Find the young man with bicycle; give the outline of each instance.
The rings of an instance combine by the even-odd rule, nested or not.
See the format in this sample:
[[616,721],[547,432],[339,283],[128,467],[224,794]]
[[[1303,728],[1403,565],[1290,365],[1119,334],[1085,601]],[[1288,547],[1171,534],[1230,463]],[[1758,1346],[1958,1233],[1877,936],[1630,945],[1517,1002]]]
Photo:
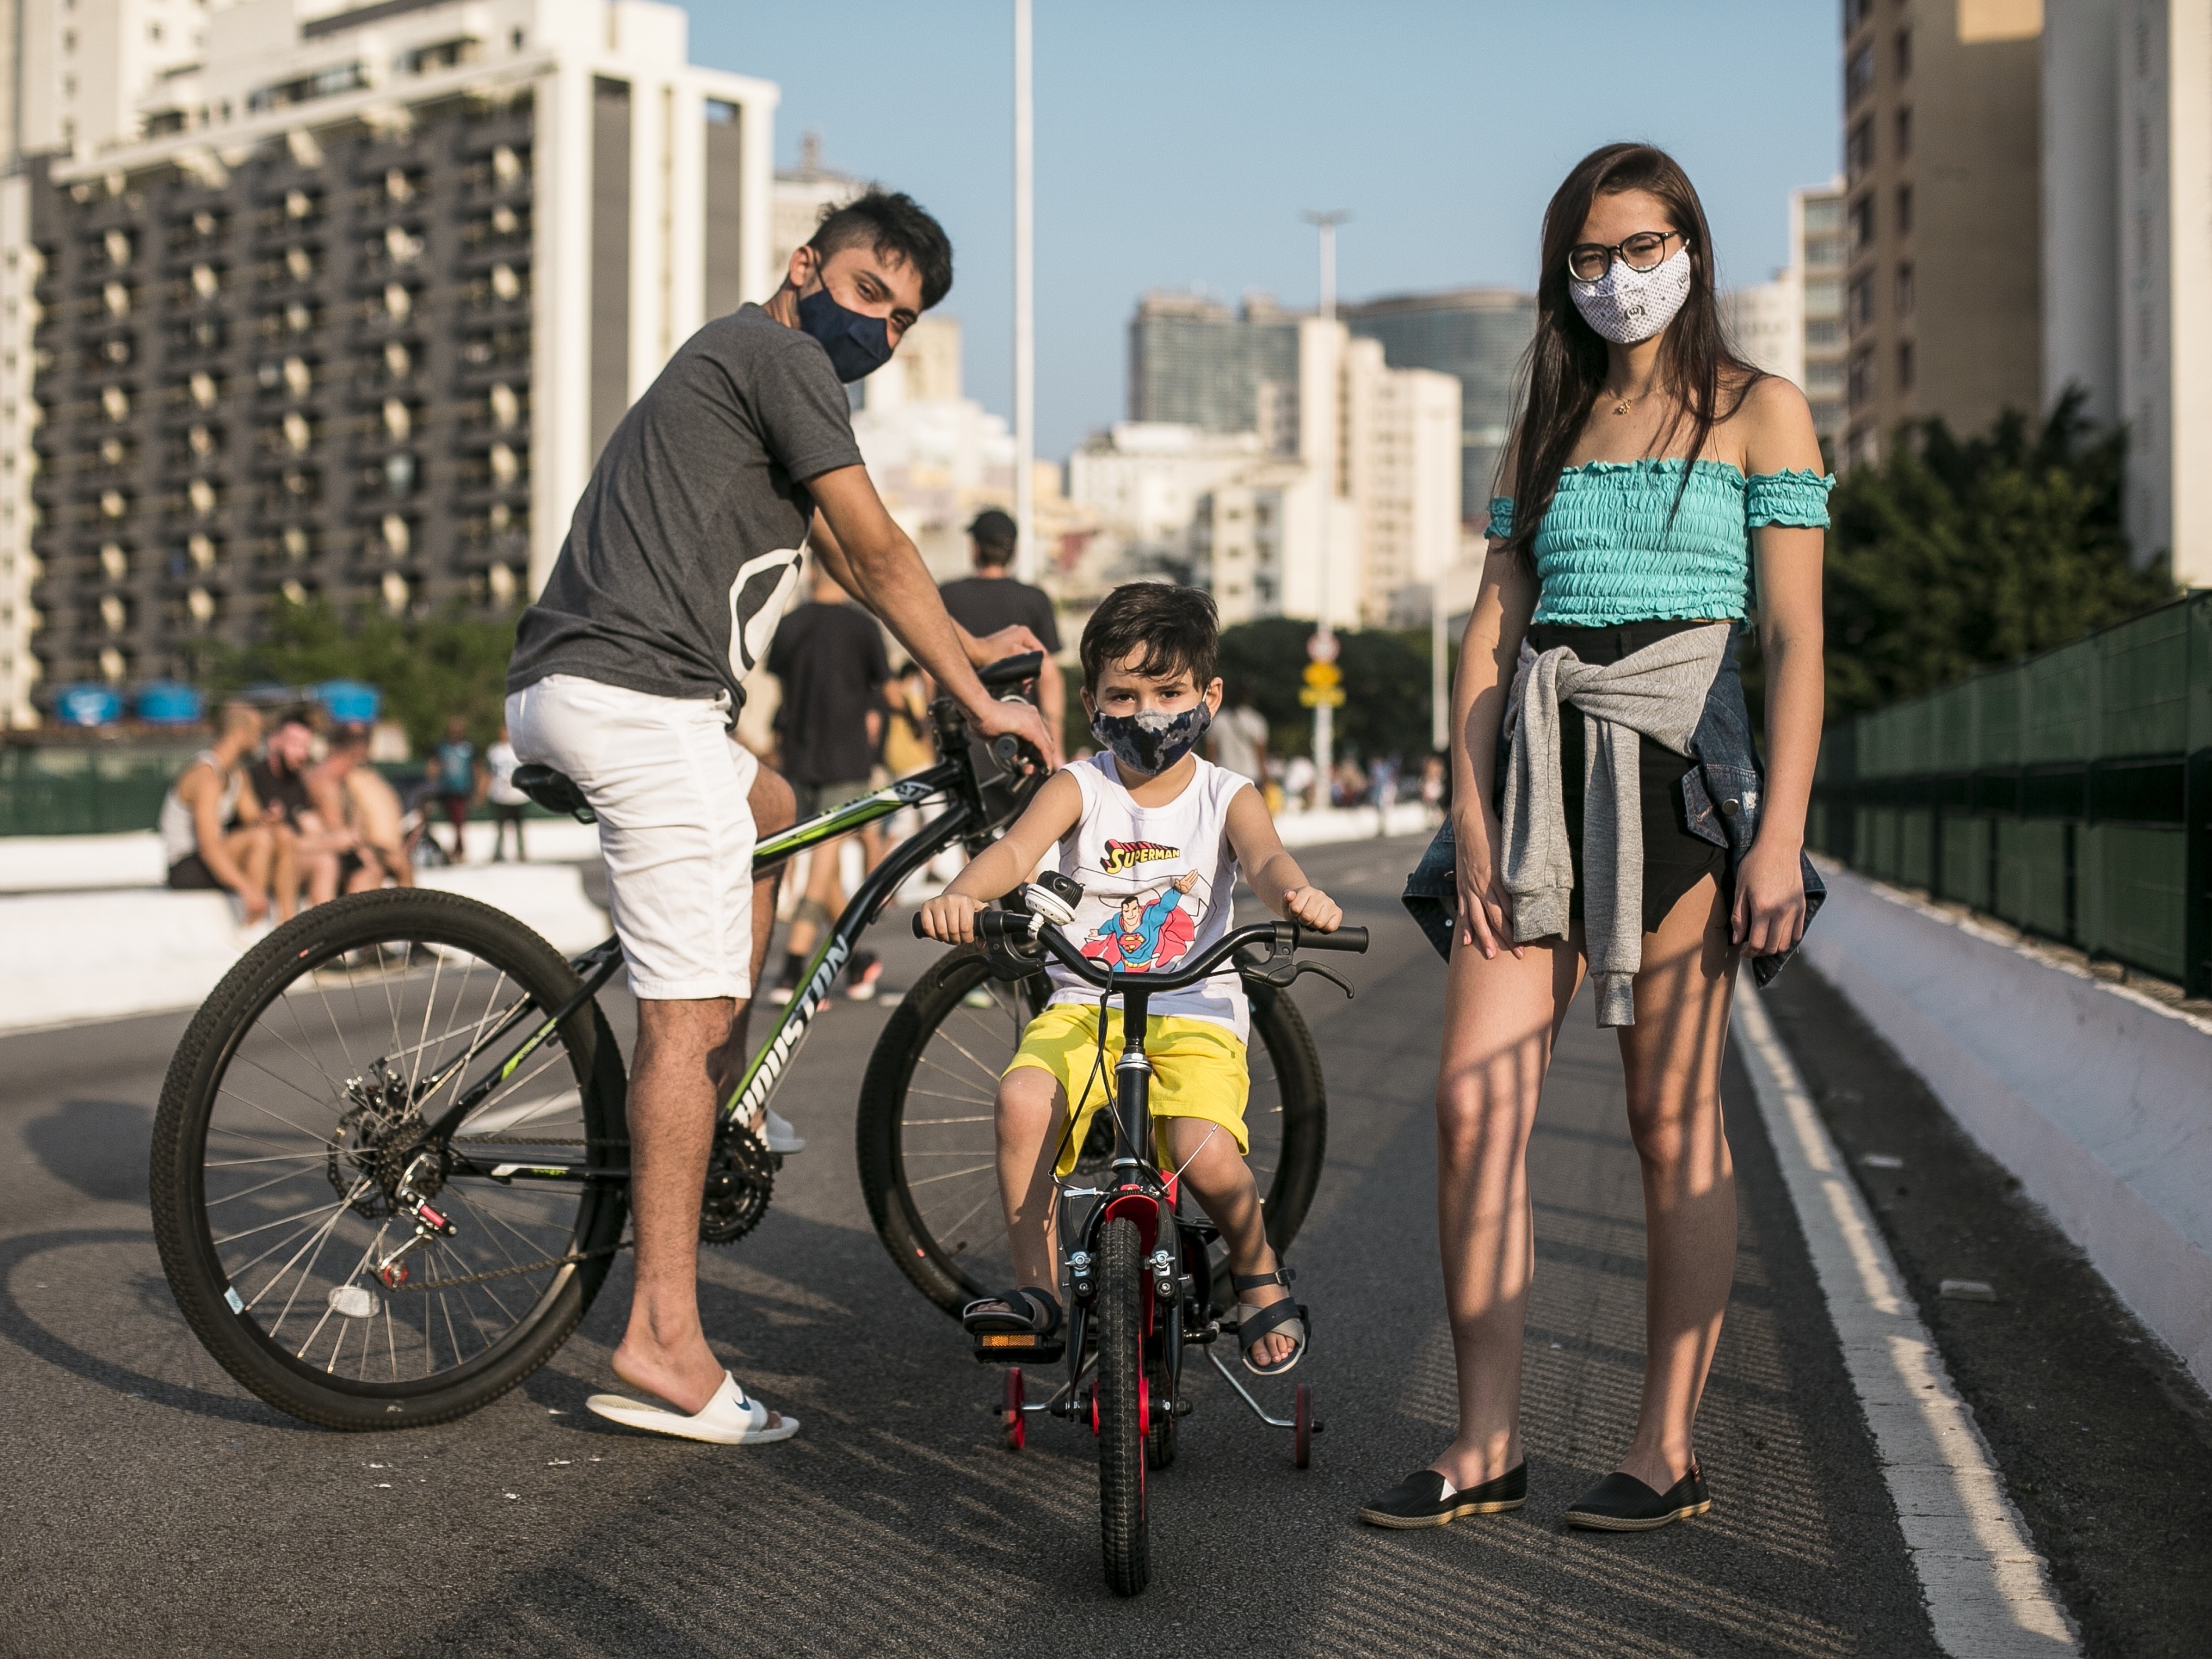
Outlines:
[[[1238,871],[1267,908],[1318,933],[1335,930],[1341,908],[1304,878],[1250,781],[1201,759],[1195,751],[1221,702],[1217,613],[1207,594],[1165,584],[1140,582],[1114,590],[1092,614],[1080,644],[1084,705],[1103,754],[1054,775],[1015,823],[921,912],[921,930],[944,943],[972,942],[979,908],[1020,884],[1056,848],[1059,871],[1084,890],[1070,935],[1127,972],[1159,971],[1227,933]],[[1248,1007],[1239,975],[1232,965],[1189,989],[1153,996],[1145,1034],[1162,1164],[1188,1183],[1228,1246],[1244,1364],[1259,1375],[1280,1375],[1301,1359],[1308,1336],[1267,1238],[1257,1187],[1245,1162]],[[975,1337],[1012,1333],[1047,1341],[1061,1329],[1055,1231],[1057,1181],[1073,1169],[1093,1115],[1113,1098],[1109,1053],[1120,1051],[1120,1012],[1108,1011],[1103,1033],[1095,990],[1054,962],[1051,1000],[1026,1031],[996,1095],[998,1167],[1018,1286],[968,1304],[962,1322]]]
[[637,1281],[629,1326],[612,1362],[617,1376],[676,1411],[595,1396],[593,1408],[635,1426],[726,1443],[780,1438],[797,1427],[747,1397],[714,1356],[701,1329],[696,1290],[697,1229],[717,1105],[744,1064],[743,1022],[766,942],[754,921],[752,757],[729,738],[747,676],[764,655],[810,546],[840,584],[888,624],[985,738],[1012,734],[1049,761],[1056,748],[1033,708],[989,696],[973,665],[1036,646],[1025,629],[975,641],[948,617],[915,549],[888,516],[860,461],[843,387],[886,362],[906,330],[951,287],[951,248],[938,222],[904,195],[872,192],[826,216],[772,299],[707,324],[680,349],[607,441],[543,593],[520,620],[506,712],[518,757],[567,773],[598,815],[612,909],[638,1007],[638,1035],[628,1098]]

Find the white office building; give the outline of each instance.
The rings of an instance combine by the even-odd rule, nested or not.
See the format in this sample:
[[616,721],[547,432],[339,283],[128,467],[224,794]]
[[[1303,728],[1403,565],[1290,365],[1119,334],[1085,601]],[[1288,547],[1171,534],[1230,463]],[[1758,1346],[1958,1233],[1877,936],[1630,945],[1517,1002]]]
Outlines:
[[21,165],[0,187],[0,704],[15,724],[33,721],[45,686],[90,678],[129,687],[182,671],[199,639],[245,644],[279,599],[404,611],[459,604],[496,612],[542,583],[599,450],[624,410],[702,321],[771,294],[773,84],[689,64],[685,13],[647,0],[393,0],[349,8],[307,0],[22,0]]
[[2139,560],[2170,553],[2174,580],[2185,586],[2212,586],[2212,0],[2047,0],[2042,40],[2043,390],[2046,408],[2073,386],[2083,388],[2094,418],[2126,422],[2130,439],[2124,508],[2127,532]]

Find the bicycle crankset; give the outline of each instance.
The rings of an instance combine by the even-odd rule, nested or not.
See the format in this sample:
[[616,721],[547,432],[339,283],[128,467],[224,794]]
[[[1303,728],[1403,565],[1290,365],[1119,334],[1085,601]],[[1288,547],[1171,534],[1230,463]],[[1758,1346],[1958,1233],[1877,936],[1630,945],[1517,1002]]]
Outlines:
[[704,1243],[732,1243],[744,1237],[757,1225],[769,1209],[777,1161],[754,1131],[724,1121],[718,1124],[705,1185],[699,1234]]

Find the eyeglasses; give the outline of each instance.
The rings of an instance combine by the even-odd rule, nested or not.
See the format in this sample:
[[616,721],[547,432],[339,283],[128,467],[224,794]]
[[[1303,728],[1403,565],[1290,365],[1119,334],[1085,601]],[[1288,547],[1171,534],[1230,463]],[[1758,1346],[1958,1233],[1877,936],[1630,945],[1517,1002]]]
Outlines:
[[1634,234],[1618,245],[1579,244],[1570,248],[1567,263],[1571,274],[1579,281],[1595,282],[1604,277],[1616,257],[1635,272],[1653,270],[1668,257],[1668,244],[1670,239],[1687,241],[1681,232],[1671,229],[1665,232],[1648,232]]

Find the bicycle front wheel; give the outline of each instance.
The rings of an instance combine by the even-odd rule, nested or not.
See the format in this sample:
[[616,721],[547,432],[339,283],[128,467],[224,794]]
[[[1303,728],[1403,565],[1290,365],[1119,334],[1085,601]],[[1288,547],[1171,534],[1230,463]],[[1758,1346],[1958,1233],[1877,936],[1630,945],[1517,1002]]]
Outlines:
[[1107,1583],[1118,1596],[1134,1596],[1145,1589],[1149,1578],[1144,1313],[1146,1273],[1137,1224],[1125,1215],[1109,1220],[1100,1232],[1097,1301],[1096,1421],[1098,1437],[1103,1559]]
[[[497,1074],[534,1029],[582,987],[568,963],[514,918],[456,894],[393,889],[319,905],[273,933],[230,971],[191,1024],[167,1073],[157,1115],[151,1160],[151,1205],[163,1267],[182,1311],[215,1358],[254,1394],[298,1418],[337,1429],[431,1425],[469,1413],[518,1384],[573,1331],[605,1278],[624,1225],[628,1156],[621,1056],[595,1003],[587,1000],[477,1103],[450,1139],[451,1156],[409,1158],[424,1128],[479,1079]],[[399,1188],[405,1179],[453,1229],[420,1242]],[[606,1179],[551,1180],[530,1175],[532,1163],[607,1170]]]
[[[1012,987],[990,978],[981,951],[965,946],[941,955],[904,997],[879,1038],[864,1081],[858,1119],[858,1154],[863,1192],[878,1233],[899,1267],[921,1291],[950,1314],[1014,1282],[996,1176],[994,1103],[997,1084],[1047,992],[1042,977]],[[1250,1093],[1246,1111],[1250,1166],[1262,1197],[1268,1242],[1282,1252],[1297,1234],[1315,1196],[1326,1152],[1326,1104],[1321,1068],[1310,1033],[1290,994],[1249,979]],[[1103,1113],[1077,1172],[1103,1173],[1108,1158]],[[1210,1249],[1216,1304],[1231,1303],[1225,1254],[1218,1243]]]

